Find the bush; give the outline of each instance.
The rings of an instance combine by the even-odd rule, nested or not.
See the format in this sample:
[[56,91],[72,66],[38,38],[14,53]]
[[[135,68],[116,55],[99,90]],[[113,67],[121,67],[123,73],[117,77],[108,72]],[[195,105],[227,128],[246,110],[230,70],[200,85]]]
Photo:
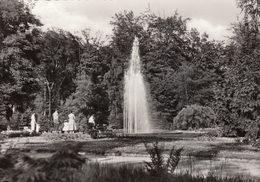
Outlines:
[[31,136],[31,135],[29,131],[24,131],[14,130],[11,130],[7,131],[2,131],[2,134],[6,136],[11,138],[14,137],[27,136]]
[[14,113],[13,114],[8,123],[8,124],[10,127],[10,129],[15,130],[19,130],[25,126],[29,126],[30,124],[30,119],[31,115],[30,117],[31,112],[28,110],[27,110],[23,113],[22,113],[18,111],[17,111]]
[[69,147],[65,147],[59,149],[54,155],[49,158],[35,159],[29,157],[25,155],[20,155],[20,165],[13,168],[11,177],[12,181],[23,182],[27,181],[36,182],[51,182],[74,181],[78,181],[78,177],[81,170],[82,166],[85,162],[85,159],[81,158],[77,153],[77,152]]
[[164,150],[164,149],[163,145],[159,145],[158,141],[154,141],[151,146],[147,143],[145,141],[144,143],[146,150],[150,156],[150,158],[152,162],[145,162],[147,171],[153,176],[159,176],[164,175],[168,173],[173,173],[177,166],[179,162],[183,148],[177,149],[174,148],[174,145],[170,151],[170,155],[165,165],[163,154]]
[[53,124],[51,120],[51,119],[46,116],[42,116],[44,115],[40,116],[39,116],[37,121],[40,125],[40,131],[42,132],[46,131],[44,132],[50,131],[51,128]]
[[[0,133],[0,140],[4,140],[6,137],[6,135],[2,133]],[[1,146],[1,145],[0,144],[0,146]]]
[[204,134],[204,136],[209,137],[222,137],[223,135],[223,128],[222,127],[218,127],[214,128],[206,128],[199,131],[206,132],[206,134]]
[[63,133],[51,132],[53,133],[48,132],[44,132],[40,135],[43,137],[48,140],[52,140],[56,141],[63,140],[84,140],[89,139],[92,137],[88,134],[83,134],[82,132],[74,133]]
[[174,117],[173,124],[174,128],[178,129],[182,129],[186,130],[190,128],[194,129],[205,128],[209,128],[215,125],[215,122],[216,116],[213,110],[209,107],[200,106],[195,104],[196,105],[191,105],[187,106],[181,110],[175,118]]

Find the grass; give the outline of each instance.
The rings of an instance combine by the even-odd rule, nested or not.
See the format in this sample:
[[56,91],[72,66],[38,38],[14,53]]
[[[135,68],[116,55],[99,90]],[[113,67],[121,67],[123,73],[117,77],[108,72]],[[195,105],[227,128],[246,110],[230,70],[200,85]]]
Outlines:
[[224,178],[218,176],[213,173],[209,173],[205,176],[200,174],[194,175],[188,172],[172,174],[168,173],[163,175],[155,176],[150,175],[142,166],[126,165],[123,164],[121,165],[103,164],[95,163],[87,163],[83,168],[83,174],[85,181],[94,182],[124,182],[122,181],[131,182],[177,182],[175,181],[182,182],[242,182],[253,181],[253,179],[244,177],[238,175],[230,177],[222,177]]

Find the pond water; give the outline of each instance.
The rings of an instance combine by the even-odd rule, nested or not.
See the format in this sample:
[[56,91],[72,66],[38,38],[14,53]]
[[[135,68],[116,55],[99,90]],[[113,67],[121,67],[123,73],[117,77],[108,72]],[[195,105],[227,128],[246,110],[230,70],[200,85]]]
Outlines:
[[211,172],[220,176],[237,176],[235,175],[251,176],[255,178],[260,179],[260,161],[258,160],[235,159],[229,158],[222,158],[204,159],[190,158],[186,158],[181,161],[179,166],[178,167],[177,171],[180,172],[184,172],[182,171],[188,170],[192,172],[192,174],[199,174],[206,175],[210,172]]
[[[197,175],[202,175],[206,176],[210,172],[223,177],[228,176],[228,177],[240,175],[246,176],[250,176],[256,179],[260,179],[260,160],[235,159],[229,158],[218,158],[206,159],[191,157],[187,157],[183,156],[180,161],[175,173],[184,173],[188,171],[192,174]],[[144,161],[149,162],[151,161],[149,156],[105,156],[89,155],[85,155],[83,152],[82,155],[92,161],[101,163],[120,164],[144,164]],[[37,158],[49,157],[53,154],[50,153],[28,153],[29,156]]]
[[[222,176],[227,176],[229,177],[238,175],[249,176],[254,177],[252,178],[260,179],[260,160],[252,160],[240,159],[224,158],[204,159],[200,159],[193,157],[182,157],[176,170],[177,173],[184,173],[188,171],[195,175],[202,175],[206,176],[210,172]],[[138,157],[132,156],[89,156],[90,159],[101,163],[135,163],[144,164],[144,161],[151,162],[150,158],[147,156],[142,156]]]
[[[181,173],[188,171],[195,175],[206,175],[210,172],[214,172],[216,174],[223,176],[237,175],[238,174],[245,176],[249,175],[255,178],[260,179],[260,160],[256,160],[225,158],[221,158],[217,157],[209,159],[210,158],[187,157],[183,156],[176,170],[177,173],[183,172]],[[144,161],[150,162],[151,161],[148,155],[146,156],[127,155],[125,156],[106,156],[88,155],[83,152],[79,154],[84,157],[88,158],[93,161],[96,161],[102,163],[109,163],[118,164],[125,163],[144,164]],[[49,157],[54,153],[44,153],[46,152],[38,153],[32,150],[26,154],[35,158]],[[25,138],[21,138],[16,141],[13,139],[8,142],[12,141],[18,145],[19,142],[21,146],[22,145],[27,142]],[[1,148],[3,152],[10,147],[11,143],[3,143]],[[46,141],[42,138],[37,138],[37,143],[42,143],[40,142],[46,143]],[[34,142],[31,138],[29,142]]]

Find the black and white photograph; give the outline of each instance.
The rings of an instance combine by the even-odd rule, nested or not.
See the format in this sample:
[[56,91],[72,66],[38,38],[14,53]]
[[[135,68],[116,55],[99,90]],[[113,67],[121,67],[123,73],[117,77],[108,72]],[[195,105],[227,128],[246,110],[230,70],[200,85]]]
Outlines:
[[260,181],[260,0],[0,0],[0,182],[256,182]]

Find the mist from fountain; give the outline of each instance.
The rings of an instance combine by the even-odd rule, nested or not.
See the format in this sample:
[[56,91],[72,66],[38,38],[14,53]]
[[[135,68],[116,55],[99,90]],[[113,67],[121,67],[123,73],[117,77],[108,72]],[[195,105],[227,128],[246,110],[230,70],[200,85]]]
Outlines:
[[143,76],[141,72],[141,68],[139,52],[139,43],[137,38],[135,37],[133,44],[132,52],[128,70],[125,72],[124,83],[125,84],[124,91],[124,133],[147,133],[151,132],[151,126],[149,118],[148,107],[146,88],[144,82]]

